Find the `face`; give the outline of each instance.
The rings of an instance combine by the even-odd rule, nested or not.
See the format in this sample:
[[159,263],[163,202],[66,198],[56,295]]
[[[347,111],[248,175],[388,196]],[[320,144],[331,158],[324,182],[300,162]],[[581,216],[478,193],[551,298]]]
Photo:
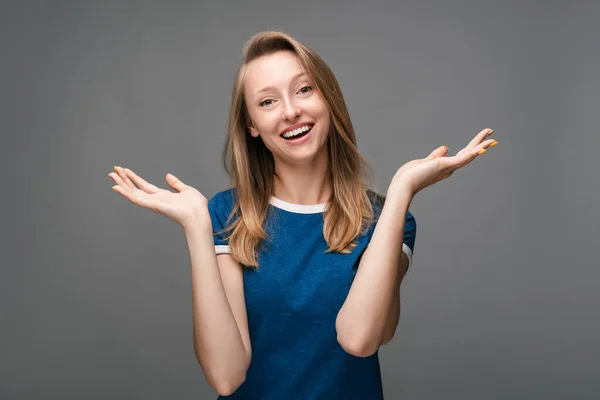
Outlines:
[[329,114],[325,101],[293,53],[288,51],[280,51],[259,57],[248,64],[244,82],[245,100],[251,121],[249,128],[250,134],[254,137],[261,137],[265,145],[272,153],[276,162],[295,164],[313,162],[316,157],[326,156],[326,143],[330,121]]

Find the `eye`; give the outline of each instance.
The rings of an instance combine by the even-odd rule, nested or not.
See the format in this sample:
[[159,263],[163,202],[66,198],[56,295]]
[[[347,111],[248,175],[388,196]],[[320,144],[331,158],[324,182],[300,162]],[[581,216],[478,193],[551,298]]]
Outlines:
[[259,105],[261,107],[267,106],[272,104],[273,100],[271,99],[267,99],[265,100],[260,102]]
[[304,94],[309,92],[312,91],[312,87],[310,86],[305,86],[300,89],[300,92],[304,93]]

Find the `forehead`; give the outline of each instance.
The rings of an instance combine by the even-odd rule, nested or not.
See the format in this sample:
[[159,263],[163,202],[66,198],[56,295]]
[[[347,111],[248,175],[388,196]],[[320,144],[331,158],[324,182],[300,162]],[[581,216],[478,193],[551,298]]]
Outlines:
[[247,94],[252,95],[266,86],[285,87],[289,84],[293,77],[305,71],[294,53],[290,51],[279,51],[274,53],[264,55],[257,58],[250,62],[247,66],[244,83]]

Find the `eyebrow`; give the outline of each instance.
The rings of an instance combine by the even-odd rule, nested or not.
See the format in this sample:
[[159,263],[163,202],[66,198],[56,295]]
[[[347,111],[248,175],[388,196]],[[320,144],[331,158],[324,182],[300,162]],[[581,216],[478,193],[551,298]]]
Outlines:
[[[292,82],[304,76],[308,76],[306,72],[301,72],[297,74],[292,78]],[[276,89],[272,86],[268,86],[259,90],[254,94],[257,95],[262,92],[274,89]]]

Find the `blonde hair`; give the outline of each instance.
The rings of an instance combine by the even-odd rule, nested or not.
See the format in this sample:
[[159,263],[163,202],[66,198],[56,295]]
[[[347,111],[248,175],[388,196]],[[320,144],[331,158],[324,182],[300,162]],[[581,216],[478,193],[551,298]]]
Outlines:
[[372,199],[382,200],[365,182],[372,172],[366,161],[358,151],[353,126],[338,82],[330,68],[314,51],[284,32],[268,31],[258,33],[251,37],[243,48],[243,62],[238,71],[233,89],[227,138],[223,154],[223,162],[237,193],[234,199],[234,206],[228,221],[234,220],[224,231],[232,231],[228,239],[232,255],[242,265],[258,268],[257,250],[262,241],[267,236],[263,226],[273,192],[274,162],[272,154],[266,147],[260,137],[252,138],[248,129],[250,121],[244,98],[244,76],[249,63],[260,56],[280,51],[292,51],[304,69],[313,80],[316,88],[322,96],[329,110],[331,122],[327,142],[330,178],[333,190],[325,211],[323,233],[329,252],[349,253],[356,246],[355,239],[369,227],[374,218]]

